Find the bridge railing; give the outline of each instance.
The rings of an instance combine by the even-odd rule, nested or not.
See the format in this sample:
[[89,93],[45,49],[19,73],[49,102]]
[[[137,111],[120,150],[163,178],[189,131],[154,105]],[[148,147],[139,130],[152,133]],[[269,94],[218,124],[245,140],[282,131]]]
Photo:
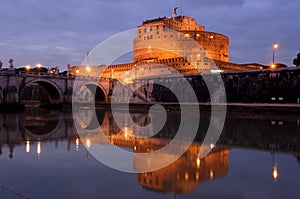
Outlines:
[[28,72],[24,71],[6,70],[0,70],[0,76],[13,76],[32,77],[39,77],[44,78],[42,77],[49,78],[65,78],[69,79],[76,78],[79,80],[96,81],[94,82],[103,81],[108,81],[112,78],[107,78],[101,77],[101,78],[93,76],[84,76],[68,74],[54,74],[47,72]]
[[17,74],[15,75],[24,76],[38,76],[53,77],[60,77],[64,75],[59,74],[53,74],[46,72],[26,72],[20,71],[15,73]]

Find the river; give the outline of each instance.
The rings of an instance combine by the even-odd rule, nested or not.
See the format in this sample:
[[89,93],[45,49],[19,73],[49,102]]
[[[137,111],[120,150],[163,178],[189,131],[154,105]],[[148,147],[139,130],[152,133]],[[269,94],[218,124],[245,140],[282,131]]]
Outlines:
[[[156,171],[141,173],[125,173],[109,167],[104,163],[97,160],[89,149],[97,145],[108,145],[107,141],[111,141],[120,148],[133,154],[132,161],[127,162],[134,170],[144,166],[144,161],[151,161],[137,158],[135,154],[155,151],[169,143],[174,138],[180,122],[180,113],[173,111],[169,111],[167,122],[158,135],[148,138],[133,138],[135,128],[119,128],[114,121],[113,117],[119,117],[126,121],[127,116],[122,109],[113,116],[110,110],[102,109],[97,109],[96,117],[107,139],[103,139],[96,136],[97,126],[91,125],[93,110],[87,108],[82,111],[77,124],[89,132],[85,135],[79,135],[73,117],[72,110],[57,111],[32,108],[27,108],[24,112],[12,113],[0,113],[0,198],[52,198],[188,198],[299,198],[300,170],[300,124],[298,115],[274,114],[228,113],[222,133],[216,145],[211,146],[212,150],[206,157],[197,158],[210,121],[210,113],[201,114],[200,126],[194,141],[184,154],[171,164]],[[150,122],[148,115],[142,111],[137,110],[130,113],[136,124],[144,126]],[[190,113],[183,113],[193,118],[193,109]],[[172,151],[168,151],[166,156],[172,156]]]

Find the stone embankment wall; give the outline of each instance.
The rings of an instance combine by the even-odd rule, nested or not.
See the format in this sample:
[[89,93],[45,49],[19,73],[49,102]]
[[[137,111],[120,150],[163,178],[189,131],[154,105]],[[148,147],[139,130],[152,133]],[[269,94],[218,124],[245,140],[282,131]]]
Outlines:
[[[182,86],[182,82],[186,80],[190,83],[195,92],[200,103],[208,103],[212,101],[218,102],[218,98],[222,99],[223,95],[225,94],[228,103],[287,103],[300,104],[300,68],[283,68],[285,69],[267,70],[257,70],[232,72],[217,74],[212,74],[192,75],[183,77],[164,77],[148,79],[137,79],[133,84],[135,89],[139,88],[137,93],[148,99],[148,102],[158,102],[175,103],[179,101],[190,102],[189,99],[191,95],[190,91]],[[176,88],[181,94],[182,99],[177,99],[169,88]],[[222,89],[222,83],[225,88],[225,92],[220,92]],[[213,87],[210,93],[208,89],[208,83],[210,87]],[[162,84],[168,86],[162,86]]]

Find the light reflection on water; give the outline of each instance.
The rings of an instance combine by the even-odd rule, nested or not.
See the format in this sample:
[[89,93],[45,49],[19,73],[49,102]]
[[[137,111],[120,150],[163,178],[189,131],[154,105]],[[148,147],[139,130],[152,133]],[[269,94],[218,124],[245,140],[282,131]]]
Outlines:
[[[298,194],[298,186],[300,182],[299,162],[300,146],[299,123],[296,116],[284,116],[280,117],[262,116],[255,118],[250,115],[237,116],[229,114],[219,143],[207,157],[199,160],[198,155],[201,141],[209,120],[207,116],[203,116],[197,140],[182,157],[172,164],[158,171],[139,174],[127,174],[110,169],[95,160],[85,149],[84,144],[88,147],[97,144],[106,144],[91,136],[81,139],[77,135],[70,112],[49,111],[36,109],[29,109],[22,113],[0,114],[0,190],[0,198],[64,198],[175,198],[239,198],[245,197],[250,198],[264,197],[271,198],[280,198],[284,197],[297,198]],[[156,150],[167,143],[169,138],[173,137],[172,131],[176,129],[177,113],[170,113],[171,119],[168,124],[156,138],[140,140],[140,142],[132,142],[134,128],[119,129],[111,119],[110,112],[101,110],[97,115],[102,127],[107,129],[107,135],[114,144],[125,149],[138,153]],[[139,113],[132,114],[138,124],[144,124],[148,122],[147,114]],[[94,126],[90,126],[86,116],[81,124],[91,131]],[[142,161],[134,158],[132,162],[133,167],[140,167]]]

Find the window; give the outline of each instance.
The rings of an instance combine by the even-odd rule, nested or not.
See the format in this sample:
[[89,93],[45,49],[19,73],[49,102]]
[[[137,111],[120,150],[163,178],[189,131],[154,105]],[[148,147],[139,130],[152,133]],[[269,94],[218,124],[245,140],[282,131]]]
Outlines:
[[150,27],[150,31],[152,31],[152,27]]

